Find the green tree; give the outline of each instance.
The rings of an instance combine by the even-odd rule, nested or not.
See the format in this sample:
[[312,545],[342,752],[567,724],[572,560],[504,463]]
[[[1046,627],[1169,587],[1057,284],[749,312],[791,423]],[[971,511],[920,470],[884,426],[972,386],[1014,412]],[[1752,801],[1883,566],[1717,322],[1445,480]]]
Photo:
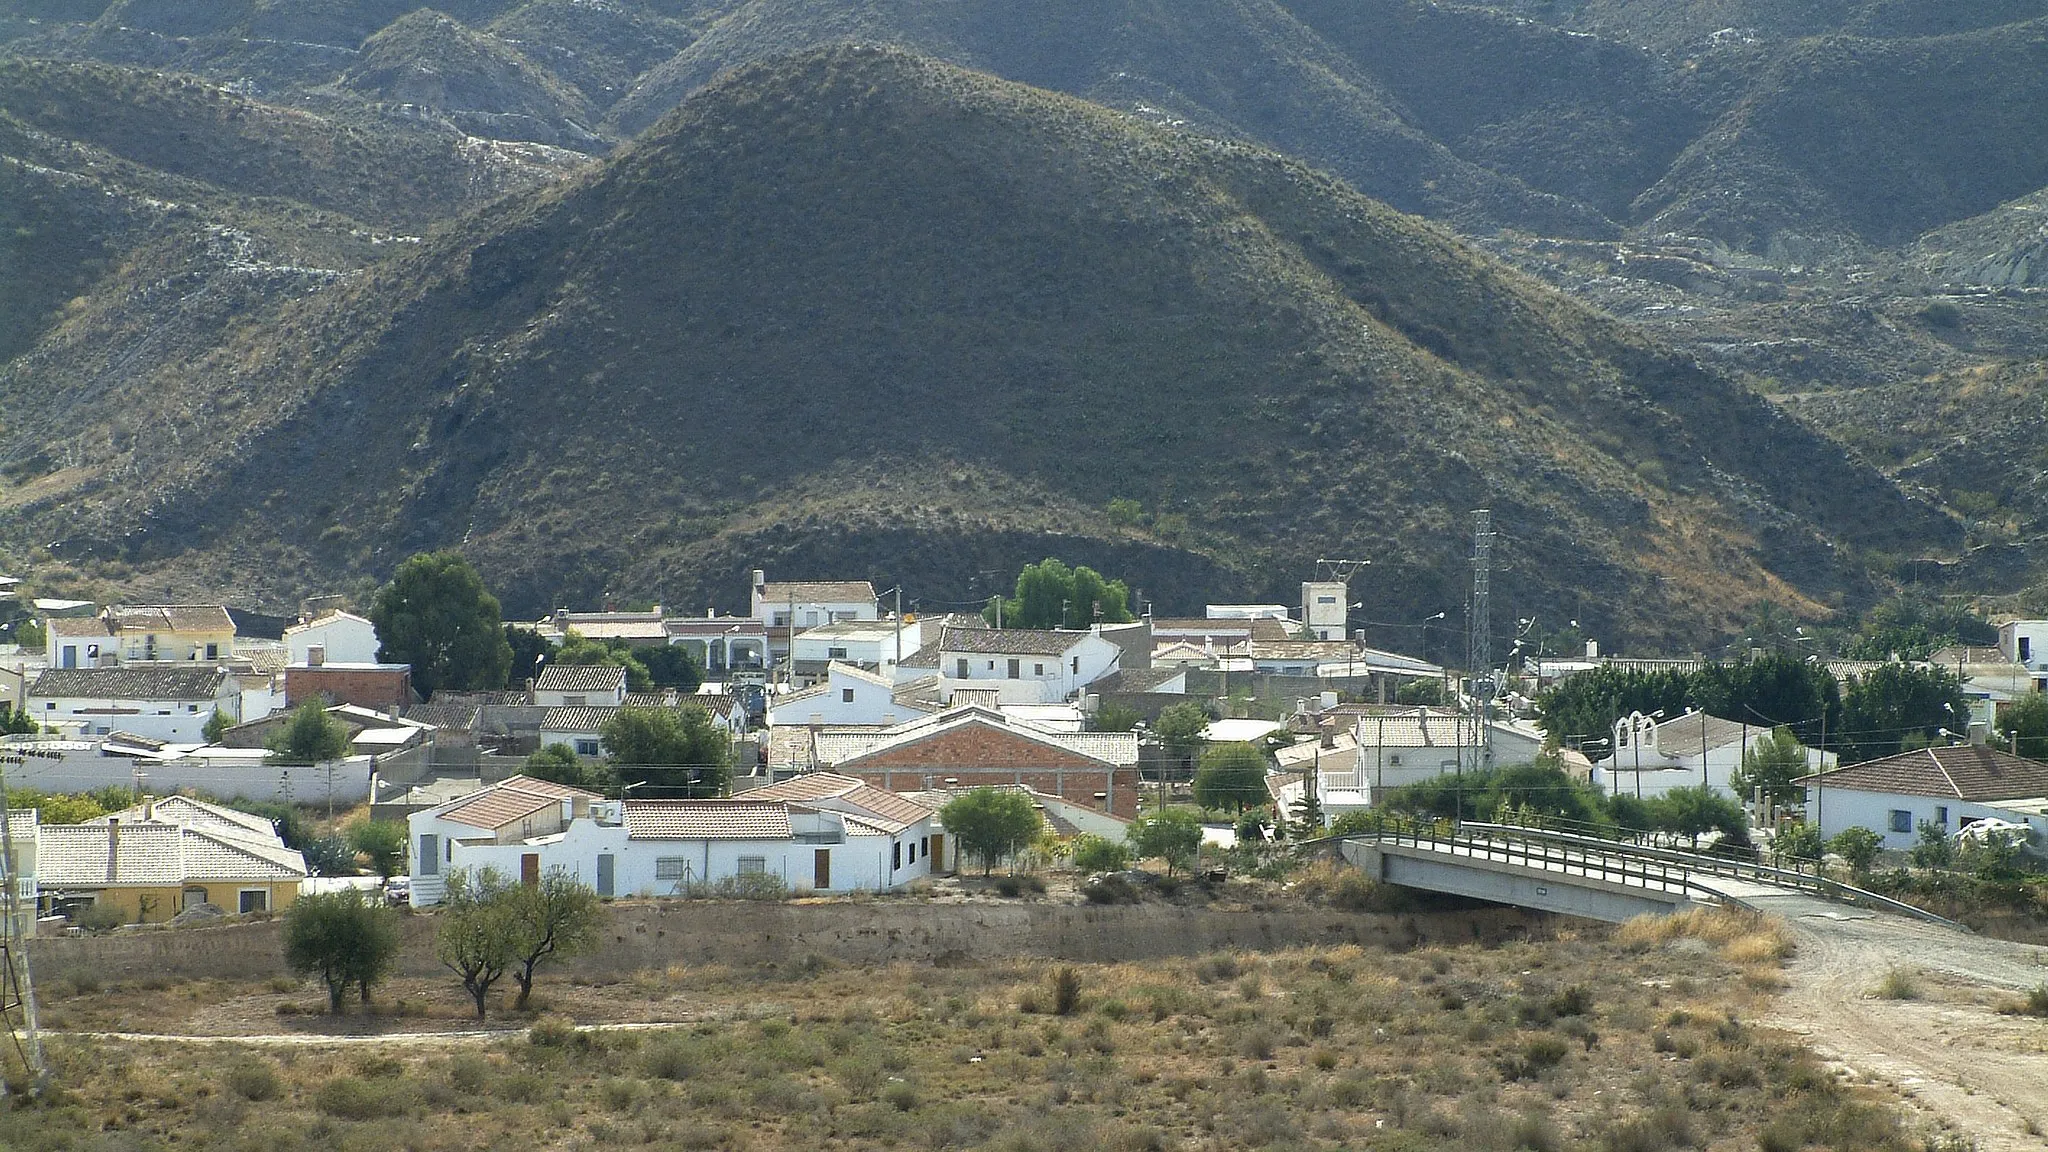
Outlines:
[[1864,616],[1854,634],[1846,638],[1841,646],[1844,655],[1858,660],[1925,660],[1934,650],[1954,644],[1986,645],[1997,643],[1997,629],[1962,606],[1901,595],[1872,607]]
[[1072,863],[1077,870],[1086,873],[1121,872],[1129,866],[1129,851],[1126,844],[1093,834],[1083,834],[1075,838],[1072,847]]
[[505,624],[504,633],[511,655],[509,664],[508,687],[522,687],[527,678],[537,675],[542,666],[553,659],[558,647],[552,640],[533,629],[513,624]]
[[1874,860],[1883,843],[1883,837],[1874,830],[1859,826],[1847,828],[1828,841],[1828,851],[1843,858],[1855,876],[1862,877],[1867,876]]
[[40,729],[37,723],[24,708],[16,708],[10,702],[0,701],[0,735],[17,735],[34,734]]
[[1911,747],[1922,747],[1936,740],[1939,728],[1963,730],[1969,706],[1952,671],[1886,663],[1851,681],[1843,699],[1841,731],[1845,761],[1855,762],[1891,755]]
[[600,793],[608,793],[618,787],[619,778],[609,765],[580,758],[567,744],[555,743],[543,747],[526,758],[521,769],[522,774],[535,778]]
[[2048,760],[2048,694],[2031,691],[1998,712],[1998,723],[2000,734],[2016,754],[2037,761]]
[[395,911],[364,899],[361,891],[350,889],[337,892],[301,895],[287,908],[284,926],[286,963],[293,971],[318,977],[328,989],[330,1012],[341,1013],[343,993],[351,986],[359,988],[363,1002],[370,1001],[370,988],[388,975],[400,951],[400,934]]
[[1581,824],[1601,824],[1606,814],[1599,794],[1591,785],[1566,775],[1556,757],[1540,756],[1534,761],[1526,764],[1504,765],[1489,772],[1466,777],[1468,788],[1478,784],[1482,789],[1477,807],[1482,815],[1498,819],[1511,810]]
[[1134,855],[1140,858],[1159,858],[1166,863],[1169,875],[1184,869],[1191,869],[1197,857],[1203,836],[1203,826],[1199,815],[1187,808],[1170,808],[1135,819],[1127,830],[1126,836]]
[[1218,809],[1229,808],[1239,813],[1268,803],[1269,795],[1266,785],[1267,758],[1260,749],[1250,743],[1232,742],[1215,745],[1203,754],[1193,784],[1193,792],[1196,802],[1206,808]]
[[1954,860],[1954,845],[1945,828],[1924,820],[1917,823],[1917,840],[1908,853],[1909,861],[1914,867],[1928,869],[1947,868]]
[[679,645],[657,645],[634,649],[634,655],[646,667],[654,687],[672,687],[685,692],[694,691],[703,681],[703,671],[689,650]]
[[649,670],[629,646],[619,641],[600,641],[588,639],[572,628],[565,635],[551,662],[563,666],[611,666],[624,668],[627,674],[628,691],[643,692],[653,689],[653,681]]
[[348,827],[347,838],[350,847],[367,858],[371,868],[379,877],[388,879],[403,869],[408,836],[407,825],[397,821],[364,819]]
[[1734,799],[1705,786],[1691,786],[1673,789],[1647,802],[1652,828],[1690,836],[1696,847],[1700,835],[1717,830],[1732,841],[1746,842],[1748,824],[1746,814]]
[[1137,709],[1113,702],[1104,702],[1090,719],[1089,730],[1099,732],[1130,732],[1144,719]]
[[1413,678],[1400,683],[1395,692],[1395,702],[1400,704],[1437,706],[1444,704],[1444,689],[1441,681],[1434,678]]
[[1037,838],[1044,823],[1027,796],[1021,792],[983,787],[970,790],[949,801],[939,812],[939,821],[953,837],[963,855],[980,858],[986,877],[998,861],[1019,851]]
[[1154,729],[1166,753],[1183,765],[1201,753],[1206,742],[1204,734],[1211,720],[1207,712],[1199,703],[1189,701],[1168,706],[1161,711]]
[[429,697],[439,689],[482,690],[503,688],[511,667],[512,651],[502,627],[499,603],[467,560],[454,551],[417,554],[401,563],[391,582],[378,591],[369,613],[381,642],[379,660],[410,664],[413,687]]
[[209,743],[218,743],[221,738],[228,728],[232,726],[233,722],[224,711],[215,708],[202,728],[202,737]]
[[505,894],[508,884],[497,870],[486,867],[473,873],[462,869],[448,875],[434,952],[438,961],[458,976],[474,1002],[478,1020],[486,1017],[488,992],[518,960],[516,931]]
[[34,620],[23,620],[14,627],[14,641],[23,649],[29,651],[44,651],[47,646],[47,630],[43,624]]
[[1537,697],[1538,722],[1555,745],[1566,746],[1578,740],[1594,741],[1610,739],[1615,721],[1632,712],[1679,714],[1694,689],[1686,675],[1668,671],[1649,672],[1603,667],[1574,674]]
[[505,902],[514,960],[510,972],[519,989],[513,1010],[523,1010],[529,1002],[538,966],[549,961],[571,957],[594,949],[601,941],[601,907],[597,892],[558,867],[545,872],[538,883],[502,889],[498,897]]
[[1767,801],[1783,805],[1804,802],[1805,787],[1792,782],[1809,772],[1805,749],[1789,728],[1780,726],[1744,752],[1741,763],[1731,777],[1731,788],[1740,797],[1747,799],[1760,792]]
[[1829,731],[1840,731],[1840,690],[1832,673],[1819,663],[1809,663],[1795,651],[1742,659],[1732,664],[1705,666],[1688,679],[1691,687],[1687,702],[1723,718],[1760,725],[1803,725],[1817,737],[1821,719],[1825,714]]
[[266,739],[265,744],[270,753],[266,760],[274,764],[309,765],[340,759],[347,754],[350,741],[347,727],[330,715],[318,700],[309,700],[294,710],[289,720]]
[[1820,859],[1825,850],[1823,838],[1817,826],[1803,822],[1787,824],[1773,839],[1771,845],[1774,855],[1783,860],[1801,860],[1810,861]]
[[695,796],[721,796],[729,785],[732,753],[729,733],[712,721],[704,706],[691,702],[679,708],[621,707],[601,726],[601,737],[613,771],[626,778],[621,769],[628,766],[654,786]]
[[[1120,623],[1132,621],[1127,587],[1122,580],[1106,581],[1100,574],[1085,566],[1070,568],[1059,559],[1051,558],[1024,568],[1016,581],[1016,595],[1003,603],[1001,618],[1004,627],[1046,629],[1086,627],[1094,623]],[[993,604],[984,612],[990,623],[997,621]]]

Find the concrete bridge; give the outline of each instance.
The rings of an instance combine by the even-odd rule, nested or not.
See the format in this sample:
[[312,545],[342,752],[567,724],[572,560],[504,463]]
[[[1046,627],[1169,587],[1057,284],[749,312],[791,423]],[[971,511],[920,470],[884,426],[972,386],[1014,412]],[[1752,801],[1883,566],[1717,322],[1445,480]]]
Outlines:
[[1777,868],[1723,857],[1618,842],[1573,833],[1495,824],[1427,824],[1389,819],[1368,833],[1345,837],[1338,843],[1342,858],[1381,882],[1616,923],[1644,914],[1665,914],[1697,906],[1736,906],[1760,911],[1818,899],[1879,909],[1945,925],[1950,922],[1909,905],[1802,870]]

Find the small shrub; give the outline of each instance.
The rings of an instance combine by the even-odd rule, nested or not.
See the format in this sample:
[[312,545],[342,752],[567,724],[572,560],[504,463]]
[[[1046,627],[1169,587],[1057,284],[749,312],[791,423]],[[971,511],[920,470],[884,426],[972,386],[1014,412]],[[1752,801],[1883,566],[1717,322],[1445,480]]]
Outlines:
[[1240,964],[1235,956],[1227,953],[1218,953],[1199,961],[1194,970],[1195,978],[1202,983],[1214,983],[1236,979],[1240,972]]
[[243,1099],[255,1102],[261,1102],[276,1099],[282,1093],[278,1075],[268,1063],[252,1059],[238,1062],[230,1066],[224,1078],[228,1088]]
[[900,1112],[914,1111],[920,1103],[920,1096],[914,1085],[904,1081],[897,1081],[889,1084],[882,1092],[882,1100]]
[[700,1062],[694,1045],[682,1036],[669,1035],[647,1046],[643,1056],[643,1068],[649,1076],[674,1081],[684,1081],[694,1076]]
[[1081,894],[1089,903],[1103,905],[1138,903],[1141,899],[1140,891],[1121,876],[1112,874],[1096,877],[1082,887]]
[[763,872],[727,876],[714,881],[700,881],[678,885],[675,895],[687,899],[737,900],[769,902],[788,901],[793,893],[781,877],[773,873]]
[[451,1086],[463,1093],[474,1095],[482,1094],[489,1085],[492,1075],[492,1066],[487,1059],[472,1053],[462,1053],[450,1058],[447,1067],[448,1080]]
[[1062,967],[1054,974],[1051,991],[1052,1013],[1061,1016],[1071,1015],[1079,1005],[1081,990],[1081,977],[1072,967]]
[[1565,1040],[1559,1036],[1544,1035],[1535,1037],[1525,1043],[1519,1052],[1507,1054],[1496,1060],[1496,1066],[1503,1080],[1510,1081],[1535,1079],[1564,1060],[1568,1050]]
[[1895,967],[1889,969],[1873,991],[1873,995],[1881,999],[1896,1000],[1914,1000],[1919,998],[1920,992],[1911,972],[1901,968]]
[[568,1047],[577,1043],[582,1034],[573,1022],[562,1016],[543,1016],[533,1024],[528,1033],[529,1042],[535,1047],[550,1048]]
[[314,1105],[319,1112],[336,1118],[352,1120],[369,1120],[392,1114],[393,1095],[386,1086],[375,1085],[354,1076],[342,1076],[327,1081],[315,1092]]
[[1122,871],[1129,866],[1129,851],[1124,843],[1095,835],[1085,834],[1075,838],[1072,847],[1072,863],[1076,869],[1085,873],[1110,873]]
[[1554,1017],[1574,1017],[1586,1015],[1592,1009],[1592,997],[1590,992],[1584,985],[1571,985],[1550,999],[1547,1006]]

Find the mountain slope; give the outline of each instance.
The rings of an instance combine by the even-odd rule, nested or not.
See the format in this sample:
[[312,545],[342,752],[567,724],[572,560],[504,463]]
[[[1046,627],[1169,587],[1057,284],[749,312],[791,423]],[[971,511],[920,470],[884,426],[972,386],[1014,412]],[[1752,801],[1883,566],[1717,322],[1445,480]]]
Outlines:
[[[1374,555],[1387,581],[1358,591],[1379,611],[1424,613],[1459,602],[1467,509],[1490,504],[1503,531],[1500,617],[1543,596],[1618,634],[1663,638],[1726,625],[1765,598],[1812,612],[1867,591],[1840,547],[1899,549],[1954,539],[1948,524],[1728,382],[1329,179],[1270,153],[1147,128],[1094,107],[889,51],[837,48],[743,70],[703,91],[634,146],[569,187],[499,202],[445,237],[235,331],[207,355],[145,365],[92,416],[31,371],[0,384],[12,420],[0,445],[21,483],[1,493],[16,532],[52,533],[66,557],[121,556],[192,581],[380,574],[412,548],[459,544],[482,560],[516,611],[533,611],[611,578],[689,604],[724,593],[751,560],[820,559],[882,573],[920,564],[923,577],[965,599],[973,572],[1049,551],[1115,563],[1143,587],[1281,595],[1318,554]],[[1137,525],[1099,511],[1119,497],[1146,510]]]

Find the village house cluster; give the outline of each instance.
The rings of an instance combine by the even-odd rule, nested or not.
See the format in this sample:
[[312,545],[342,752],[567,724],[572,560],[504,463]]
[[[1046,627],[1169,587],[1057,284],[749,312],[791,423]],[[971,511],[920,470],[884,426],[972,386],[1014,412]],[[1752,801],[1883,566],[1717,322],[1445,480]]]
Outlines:
[[[243,913],[288,905],[310,872],[266,820],[184,796],[353,808],[406,823],[410,900],[437,903],[452,872],[487,866],[529,880],[559,868],[608,896],[680,894],[762,878],[797,892],[893,891],[961,864],[938,812],[961,791],[990,787],[1025,793],[1054,833],[1120,836],[1130,819],[1184,798],[1189,766],[1152,728],[1168,707],[1193,702],[1209,712],[1208,741],[1249,741],[1268,751],[1273,811],[1293,813],[1311,793],[1323,820],[1380,806],[1392,790],[1447,774],[1555,755],[1566,771],[1602,790],[1653,798],[1683,786],[1730,792],[1736,769],[1771,731],[1740,716],[1628,714],[1600,739],[1556,747],[1511,698],[1479,708],[1465,680],[1419,657],[1370,647],[1349,630],[1349,590],[1342,581],[1305,581],[1299,606],[1210,604],[1203,615],[1057,629],[995,628],[980,615],[902,613],[865,581],[773,581],[754,571],[747,616],[561,610],[525,626],[548,638],[684,649],[706,678],[696,691],[634,692],[619,666],[549,663],[519,672],[508,691],[416,693],[408,665],[384,661],[373,622],[324,600],[283,621],[210,605],[114,605],[35,600],[47,644],[0,660],[0,701],[41,728],[7,740],[9,784],[59,795],[119,785],[156,799],[82,825],[52,825],[31,811],[10,816],[20,876],[33,877],[42,914],[69,917],[94,904],[134,922],[164,921],[200,904]],[[1903,849],[1923,822],[1954,830],[1983,819],[2048,832],[2048,767],[1985,745],[1997,707],[2048,687],[2048,620],[2006,623],[1998,647],[1936,653],[1962,676],[1973,709],[1954,743],[1843,767],[1807,748],[1807,812],[1825,835],[1861,825]],[[702,709],[735,748],[729,796],[663,797],[626,778],[612,794],[537,779],[523,770],[527,755],[556,744],[590,761],[605,757],[606,722],[627,708]],[[270,736],[311,700],[347,731],[347,754],[318,764],[280,765],[266,752]],[[1590,643],[1584,656],[1531,658],[1512,671],[1538,687],[1599,667],[1697,664],[1604,659]],[[1417,684],[1443,704],[1398,703]],[[1123,730],[1101,730],[1110,714],[1137,718]]]

